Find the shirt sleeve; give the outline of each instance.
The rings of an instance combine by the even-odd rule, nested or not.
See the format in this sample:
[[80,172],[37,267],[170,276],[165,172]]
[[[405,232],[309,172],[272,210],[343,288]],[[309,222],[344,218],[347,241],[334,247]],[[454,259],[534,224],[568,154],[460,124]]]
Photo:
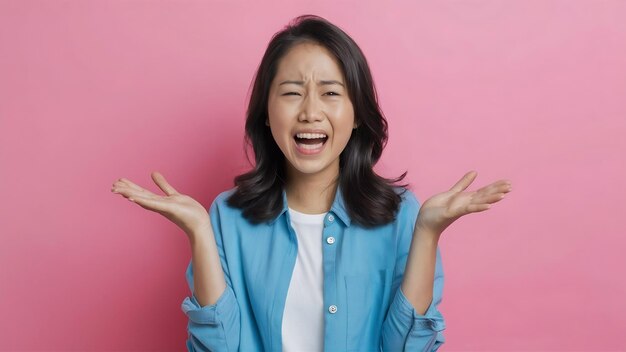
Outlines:
[[441,253],[438,246],[437,249],[432,301],[424,314],[418,314],[401,289],[401,284],[405,269],[416,219],[420,207],[419,200],[408,190],[406,197],[398,216],[400,240],[392,286],[392,292],[393,298],[382,327],[381,334],[381,351],[437,351],[445,341],[443,333],[445,326],[444,318],[438,309],[439,304],[441,303],[444,283],[444,276]]
[[186,278],[191,294],[183,300],[181,307],[188,318],[188,337],[186,344],[188,351],[238,351],[240,338],[240,309],[233,289],[223,246],[223,237],[218,206],[218,198],[211,206],[209,212],[226,284],[226,288],[214,305],[200,306],[193,292],[193,277],[192,260],[188,266],[186,272]]

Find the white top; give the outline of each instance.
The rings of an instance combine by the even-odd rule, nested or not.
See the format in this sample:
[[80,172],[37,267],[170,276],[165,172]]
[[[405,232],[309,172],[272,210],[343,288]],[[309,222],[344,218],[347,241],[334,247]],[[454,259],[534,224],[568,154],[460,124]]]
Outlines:
[[282,343],[284,352],[322,352],[324,345],[324,322],[323,289],[322,244],[322,236],[325,213],[321,214],[304,214],[289,208],[291,224],[295,231],[298,243],[298,251],[295,265],[287,294],[282,324]]

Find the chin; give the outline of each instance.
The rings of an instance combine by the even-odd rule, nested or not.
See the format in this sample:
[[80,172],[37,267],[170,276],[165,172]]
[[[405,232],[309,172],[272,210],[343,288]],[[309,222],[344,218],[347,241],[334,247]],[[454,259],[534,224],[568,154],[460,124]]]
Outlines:
[[321,160],[297,160],[297,163],[293,163],[287,159],[286,159],[289,163],[291,168],[297,173],[311,175],[323,172],[328,169],[332,167],[333,161],[329,162]]
[[326,166],[317,166],[313,165],[309,166],[302,166],[304,165],[294,166],[292,165],[294,171],[304,174],[315,174],[320,172],[324,170]]

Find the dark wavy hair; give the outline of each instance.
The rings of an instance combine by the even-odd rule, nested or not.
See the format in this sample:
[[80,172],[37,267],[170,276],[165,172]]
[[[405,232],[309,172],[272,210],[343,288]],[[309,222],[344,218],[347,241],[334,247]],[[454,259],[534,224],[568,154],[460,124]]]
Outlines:
[[346,81],[348,94],[354,108],[355,120],[357,124],[345,148],[340,155],[340,174],[338,180],[349,216],[355,222],[365,227],[383,225],[394,220],[401,201],[401,194],[405,192],[408,185],[399,185],[400,192],[396,192],[394,183],[401,181],[407,175],[406,171],[397,178],[387,179],[375,174],[373,167],[379,159],[387,142],[387,122],[380,109],[374,84],[365,56],[353,39],[338,27],[321,17],[313,15],[303,15],[295,18],[271,38],[255,76],[249,102],[245,127],[245,146],[253,148],[256,162],[253,169],[234,178],[235,190],[228,199],[228,204],[243,210],[244,217],[254,224],[274,219],[283,207],[282,193],[286,178],[286,159],[273,138],[270,129],[265,124],[268,114],[268,97],[271,84],[276,74],[279,61],[294,45],[307,41],[324,46],[338,59]]

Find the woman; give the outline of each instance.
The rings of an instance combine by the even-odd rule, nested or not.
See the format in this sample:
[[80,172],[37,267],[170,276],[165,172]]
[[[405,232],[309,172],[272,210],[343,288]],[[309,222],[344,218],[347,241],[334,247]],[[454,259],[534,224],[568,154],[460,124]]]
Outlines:
[[182,309],[189,318],[187,348],[191,351],[346,351],[350,350],[417,351],[436,351],[444,342],[445,321],[437,308],[442,299],[443,271],[438,242],[442,233],[453,221],[466,214],[484,211],[512,189],[509,180],[500,180],[473,192],[463,192],[477,176],[476,171],[469,172],[448,191],[438,194],[421,204],[406,185],[396,185],[407,173],[395,179],[384,179],[372,171],[387,141],[387,123],[379,108],[372,78],[365,57],[355,42],[341,29],[318,16],[306,15],[297,18],[272,38],[257,71],[247,113],[246,139],[253,147],[256,162],[252,171],[235,177],[235,187],[218,195],[207,212],[200,203],[178,192],[156,171],[151,176],[166,196],[156,195],[123,178],[114,183],[114,190],[148,210],[157,211],[181,227],[190,239],[192,258],[186,273],[192,295],[183,301]]

